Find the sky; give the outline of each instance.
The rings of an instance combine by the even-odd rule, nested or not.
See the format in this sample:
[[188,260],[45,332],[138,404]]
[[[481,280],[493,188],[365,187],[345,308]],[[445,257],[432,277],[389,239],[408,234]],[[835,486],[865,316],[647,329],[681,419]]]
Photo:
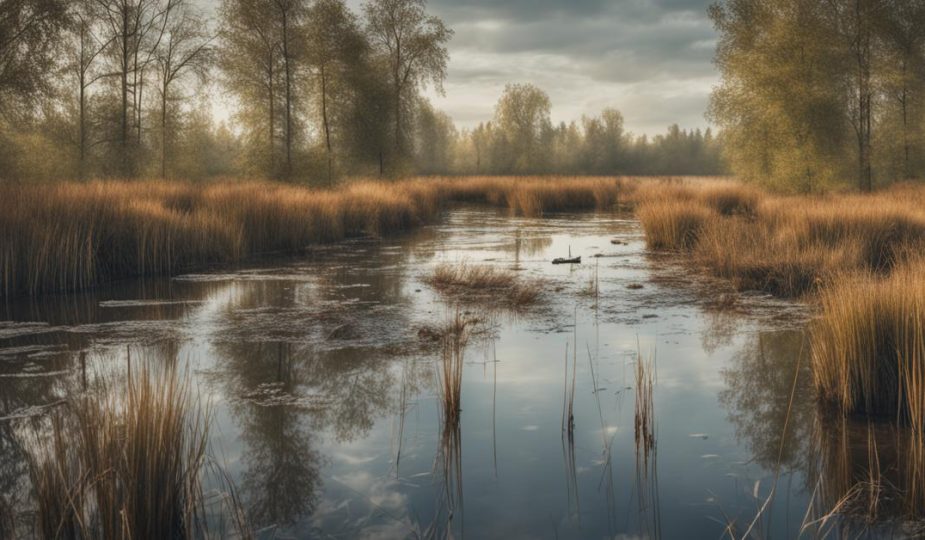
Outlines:
[[[583,115],[593,115],[610,106],[622,111],[628,132],[652,135],[664,132],[670,124],[677,123],[683,128],[704,128],[709,125],[704,116],[710,91],[720,78],[712,62],[716,36],[706,12],[711,0],[429,0],[427,11],[442,18],[455,34],[449,45],[450,58],[444,96],[430,89],[426,93],[435,106],[451,115],[459,128],[470,128],[491,118],[497,101],[506,83],[533,83],[551,95],[553,122],[577,120]],[[346,0],[358,14],[364,0]],[[203,0],[217,5],[219,0]]]
[[712,60],[717,38],[706,12],[711,0],[429,0],[429,9],[457,32],[449,45],[450,61],[444,96],[431,96],[434,104],[452,116],[459,127],[470,127],[491,118],[494,106],[506,83],[534,83],[551,95],[553,121],[568,121],[599,112],[606,107],[616,107],[624,114],[627,131],[652,135],[664,132],[672,122],[688,128],[709,126],[704,117],[711,89],[720,80]]

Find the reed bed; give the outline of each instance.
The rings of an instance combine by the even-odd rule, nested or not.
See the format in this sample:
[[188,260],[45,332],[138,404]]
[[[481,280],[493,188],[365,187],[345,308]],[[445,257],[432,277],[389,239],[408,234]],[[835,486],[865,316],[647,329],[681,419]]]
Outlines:
[[[181,377],[173,367],[155,368],[149,366],[129,375],[124,389],[115,389],[115,383],[104,383],[104,388],[77,396],[62,409],[52,414],[47,430],[35,433],[25,442],[36,505],[35,528],[40,538],[92,538],[115,539],[144,538],[199,538],[208,537],[210,506],[202,487],[203,477],[209,467],[207,451],[209,416],[201,411],[192,396],[188,377]],[[248,536],[233,489],[221,502],[230,502],[231,523],[240,536]]]
[[718,276],[730,279],[742,290],[759,290],[783,297],[797,297],[814,292],[832,275],[847,271],[888,272],[925,244],[925,190],[907,186],[872,195],[774,196],[734,182],[703,181],[695,182],[652,182],[641,184],[632,198],[638,203],[637,214],[645,230],[648,245],[654,249],[678,250],[687,253],[694,261]]
[[905,185],[871,195],[837,194],[801,197],[773,195],[731,182],[653,182],[640,185],[634,196],[650,248],[678,250],[717,276],[730,279],[740,290],[756,290],[782,297],[802,297],[817,304],[822,317],[812,325],[814,381],[820,397],[841,407],[843,412],[885,416],[908,423],[919,433],[925,426],[925,266],[920,254],[925,246],[925,188]]
[[522,278],[516,272],[491,265],[473,265],[465,262],[454,264],[445,263],[437,266],[430,275],[426,276],[424,281],[436,290],[455,299],[480,303],[499,304],[503,307],[519,309],[534,303],[540,298],[544,284],[539,280]]
[[34,185],[0,184],[0,296],[9,297],[85,289],[123,277],[171,275],[186,269],[234,262],[268,253],[293,252],[315,245],[363,235],[385,236],[433,221],[447,202],[478,202],[507,209],[513,214],[538,218],[547,212],[612,208],[630,183],[624,180],[596,178],[507,178],[475,177],[414,179],[391,183],[359,180],[323,190],[266,182],[226,181],[202,184],[162,181],[94,181]]

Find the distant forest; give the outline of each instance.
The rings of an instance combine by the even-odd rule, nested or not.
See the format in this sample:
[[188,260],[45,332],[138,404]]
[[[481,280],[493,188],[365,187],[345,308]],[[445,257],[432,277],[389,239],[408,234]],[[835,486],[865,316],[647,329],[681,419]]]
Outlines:
[[[509,85],[500,97],[493,118],[471,130],[458,130],[449,116],[434,109],[421,93],[429,85],[441,92],[449,58],[447,46],[454,32],[426,11],[425,0],[370,0],[355,14],[340,0],[222,0],[215,20],[208,20],[191,0],[1,0],[0,5],[0,178],[22,180],[159,177],[191,179],[244,176],[324,184],[348,175],[397,176],[412,174],[715,174],[723,172],[719,140],[709,131],[685,131],[674,125],[654,139],[625,133],[622,114],[613,108],[569,123],[552,124],[550,97],[530,84]],[[215,122],[212,110],[217,99],[232,109],[230,122]]]

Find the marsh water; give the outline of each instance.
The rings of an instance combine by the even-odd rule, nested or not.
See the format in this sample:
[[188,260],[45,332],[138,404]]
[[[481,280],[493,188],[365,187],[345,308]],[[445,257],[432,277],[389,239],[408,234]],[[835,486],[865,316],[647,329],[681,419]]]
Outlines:
[[[671,256],[648,253],[637,221],[621,214],[566,214],[537,219],[514,218],[492,210],[464,207],[451,210],[436,224],[387,240],[360,239],[253,266],[187,274],[175,278],[120,283],[88,294],[53,296],[6,304],[0,325],[0,492],[7,507],[28,511],[28,472],[16,435],[18,423],[47,411],[101,372],[119,373],[129,361],[176,363],[190,371],[196,391],[213,411],[212,451],[234,481],[251,524],[262,538],[393,538],[449,536],[479,538],[584,538],[625,537],[720,538],[730,524],[770,537],[796,537],[807,520],[807,508],[818,503],[827,452],[809,387],[805,327],[810,313],[802,304],[733,293],[724,282],[709,280]],[[486,309],[477,302],[448,301],[422,282],[442,262],[496,265],[544,282],[540,303],[516,313]],[[461,423],[450,438],[441,422],[440,391],[435,381],[441,359],[432,331],[460,313],[483,321],[464,349]],[[649,359],[654,370],[654,448],[639,450],[634,436],[636,362]],[[574,437],[564,436],[562,426],[566,358],[577,360]],[[551,259],[570,254],[584,257],[581,265],[551,265]]]

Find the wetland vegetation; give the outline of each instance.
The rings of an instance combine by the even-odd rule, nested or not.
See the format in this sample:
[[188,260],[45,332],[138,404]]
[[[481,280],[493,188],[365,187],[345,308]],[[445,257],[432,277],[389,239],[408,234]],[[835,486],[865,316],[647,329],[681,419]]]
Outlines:
[[[661,2],[613,3],[493,3],[476,0],[464,10],[445,0],[272,0],[0,0],[0,538],[356,538],[676,538],[919,537],[925,534],[925,145],[925,6],[915,0],[723,0],[694,8]],[[704,49],[714,57],[705,74],[691,67]],[[687,118],[694,101],[698,120],[683,128],[665,115]],[[677,39],[651,39],[650,26],[665,26]]]

